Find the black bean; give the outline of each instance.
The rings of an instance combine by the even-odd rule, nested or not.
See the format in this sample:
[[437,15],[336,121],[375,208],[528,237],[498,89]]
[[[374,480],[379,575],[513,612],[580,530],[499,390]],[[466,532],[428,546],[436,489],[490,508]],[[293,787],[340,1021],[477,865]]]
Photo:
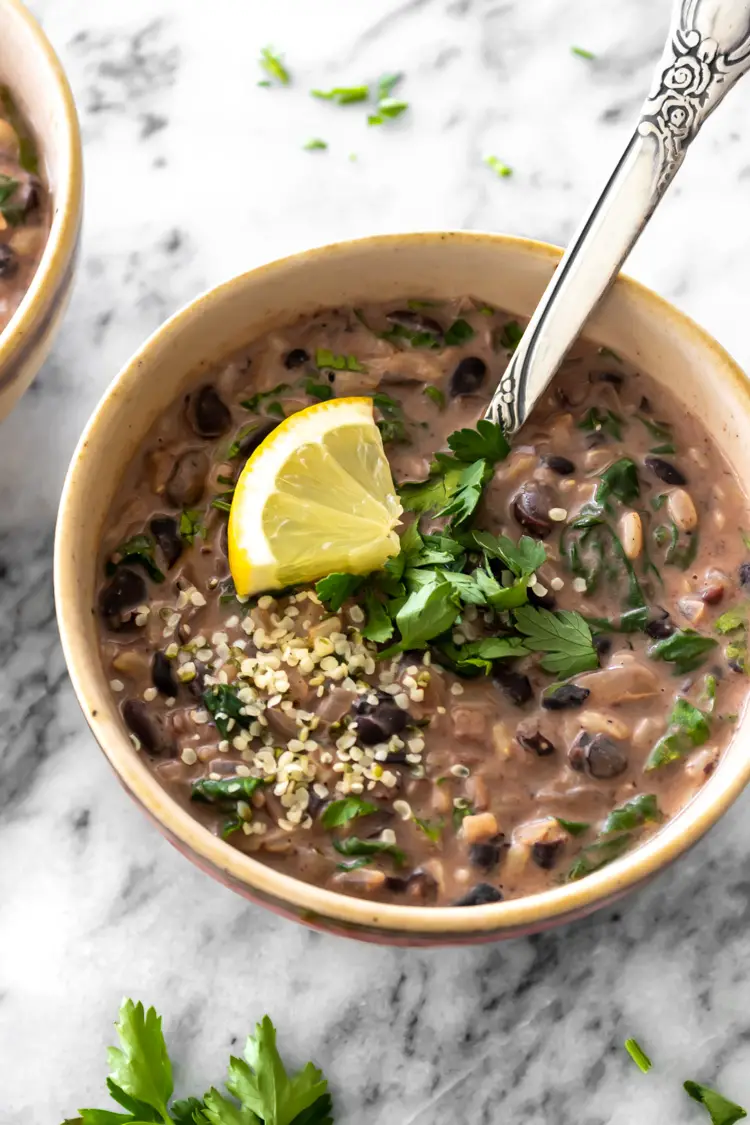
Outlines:
[[443,337],[443,330],[440,324],[433,318],[411,310],[395,310],[385,315],[388,321],[405,329],[409,332],[430,335],[437,341],[441,341]]
[[587,434],[585,439],[587,448],[589,449],[598,448],[606,445],[608,441],[608,437],[605,431],[600,429]]
[[603,634],[598,634],[592,637],[592,643],[597,653],[600,657],[609,653],[612,647],[612,642],[611,638]]
[[156,756],[174,756],[176,752],[176,747],[173,740],[166,730],[164,716],[150,710],[144,701],[136,699],[131,699],[124,702],[122,709],[123,719],[130,730],[136,737],[143,748],[150,754]]
[[288,352],[284,359],[284,366],[288,369],[294,369],[300,367],[309,362],[310,357],[307,351],[301,348],[295,348]]
[[206,385],[190,396],[188,414],[191,426],[199,436],[207,438],[214,438],[226,433],[231,425],[231,412],[212,385]]
[[207,454],[200,450],[188,450],[177,459],[166,485],[165,492],[168,500],[177,507],[189,507],[198,503],[203,496],[206,478],[209,471],[209,460]]
[[106,620],[110,628],[116,630],[129,628],[133,625],[135,614],[132,609],[146,601],[147,595],[146,582],[142,575],[127,567],[119,567],[114,575],[100,591],[98,604],[100,613]]
[[16,274],[19,266],[19,261],[15,252],[11,247],[4,243],[0,243],[0,279],[10,279]]
[[551,742],[538,731],[527,733],[516,730],[516,739],[523,749],[535,753],[538,757],[543,757],[552,755],[556,752],[555,747]]
[[22,207],[24,215],[27,215],[34,211],[39,205],[40,200],[41,182],[34,174],[26,174],[20,181],[13,195],[12,201],[13,205]]
[[544,870],[549,870],[554,867],[558,859],[563,843],[562,839],[553,841],[540,841],[533,844],[531,850],[531,859],[536,865]]
[[529,751],[538,757],[545,758],[554,753],[554,747],[549,739],[544,737],[539,729],[527,733],[521,730],[516,730],[516,738],[518,745]]
[[746,586],[750,585],[750,562],[745,562],[740,565],[738,573],[740,584],[742,586]]
[[580,707],[590,694],[589,689],[568,683],[563,683],[544,692],[541,701],[542,707],[549,710],[560,710]]
[[532,482],[526,482],[516,494],[512,502],[512,512],[516,520],[523,528],[539,538],[544,538],[550,533],[552,526],[549,516],[551,504],[551,498],[548,492]]
[[202,699],[205,689],[205,678],[208,673],[208,669],[206,665],[199,661],[194,659],[195,668],[196,670],[194,678],[187,682],[188,691],[197,699]]
[[469,356],[461,360],[452,374],[449,386],[449,394],[454,397],[472,394],[476,393],[482,385],[487,371],[487,367],[484,361],[478,357]]
[[578,771],[586,770],[594,779],[608,780],[621,775],[628,768],[628,759],[624,749],[616,744],[613,740],[602,734],[590,735],[583,731],[578,737],[571,748],[568,756],[571,767]]
[[280,423],[272,418],[265,418],[257,422],[259,423],[238,442],[239,457],[246,459],[254,452],[261,443]]
[[476,843],[469,848],[469,860],[472,865],[485,871],[489,871],[495,868],[500,861],[501,847],[500,843],[488,842]]
[[546,594],[537,594],[533,588],[529,587],[527,590],[527,597],[530,604],[535,607],[550,610],[554,610],[558,604],[554,594],[548,591]]
[[575,472],[575,464],[569,459],[563,456],[551,454],[542,457],[542,463],[552,471],[562,476],[568,476]]
[[664,609],[660,607],[656,607],[651,613],[647,622],[644,628],[644,632],[650,637],[657,640],[666,638],[672,635],[675,631],[675,627],[671,620],[669,613]]
[[150,521],[150,530],[163,554],[167,569],[171,569],[179,559],[184,549],[184,544],[179,534],[179,527],[177,522],[174,518],[167,516],[157,516]]
[[598,381],[607,383],[617,388],[621,387],[624,381],[624,376],[620,373],[609,371],[605,371],[603,372],[597,373],[595,377]]
[[529,676],[496,666],[493,670],[493,678],[499,687],[511,702],[517,706],[522,706],[530,700],[533,694]]
[[662,458],[649,456],[645,458],[644,462],[645,466],[649,469],[660,479],[666,483],[672,485],[686,485],[687,479],[683,473],[675,466],[671,462],[667,461]]
[[455,901],[453,905],[458,906],[479,906],[487,904],[499,902],[503,900],[503,894],[495,887],[486,883],[478,883],[468,892],[460,898]]
[[152,660],[152,681],[158,692],[167,697],[175,697],[179,689],[179,685],[174,673],[174,663],[162,651],[156,651]]
[[[395,734],[399,734],[406,727],[408,720],[407,712],[395,704],[391,695],[377,691],[378,701],[375,705],[369,702],[366,695],[357,699],[352,708],[356,721],[357,740],[366,745],[372,745],[387,741]],[[395,755],[388,760],[395,761]]]
[[433,875],[421,868],[417,868],[406,877],[398,876],[387,876],[386,881],[386,887],[393,892],[406,894],[423,902],[433,901],[437,898],[438,885]]

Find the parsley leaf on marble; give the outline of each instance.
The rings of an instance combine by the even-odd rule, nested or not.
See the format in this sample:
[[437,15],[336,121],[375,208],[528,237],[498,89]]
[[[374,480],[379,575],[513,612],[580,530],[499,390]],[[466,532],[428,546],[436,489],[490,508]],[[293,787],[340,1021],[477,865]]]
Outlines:
[[268,74],[270,78],[282,85],[288,85],[291,77],[289,72],[282,62],[282,58],[279,54],[275,53],[270,46],[262,48],[259,61],[261,68]]
[[688,1080],[683,1083],[684,1089],[691,1098],[705,1107],[709,1114],[712,1125],[734,1125],[738,1121],[747,1117],[747,1111],[737,1104],[729,1100],[715,1090],[695,1082]]
[[625,1041],[625,1049],[637,1066],[643,1073],[647,1073],[652,1067],[652,1062],[634,1038],[630,1038]]
[[357,796],[351,796],[332,801],[326,807],[321,818],[321,822],[324,828],[329,829],[341,826],[358,817],[368,815],[377,811],[378,806]]
[[571,46],[571,53],[581,58],[589,61],[594,60],[596,56],[590,51],[584,48],[577,46]]
[[312,138],[303,145],[303,149],[306,151],[319,151],[328,149],[328,143],[320,138]]
[[372,114],[368,115],[367,122],[370,126],[382,125],[385,121],[393,119],[399,116],[409,108],[409,103],[388,97],[380,100],[377,107],[377,112]]
[[152,1007],[145,1011],[141,1003],[124,1000],[116,1027],[121,1047],[109,1049],[108,1058],[111,1072],[107,1085],[111,1098],[127,1113],[115,1113],[109,1110],[83,1109],[79,1111],[81,1125],[262,1125],[333,1125],[331,1098],[322,1072],[310,1062],[296,1073],[288,1073],[276,1045],[276,1029],[267,1015],[246,1042],[243,1058],[230,1057],[226,1086],[229,1096],[212,1087],[202,1099],[190,1097],[169,1104],[173,1091],[172,1067],[161,1027],[161,1019]]
[[545,653],[540,666],[562,679],[599,667],[598,657],[593,645],[591,631],[584,618],[575,611],[562,610],[555,612],[544,609],[524,606],[514,612],[514,618],[517,629],[524,635],[524,643],[532,651]]
[[328,100],[340,105],[349,104],[368,100],[369,94],[369,87],[366,85],[343,87],[335,87],[327,91],[316,89],[311,90],[311,96],[324,100]]
[[495,155],[487,155],[484,159],[484,163],[500,178],[507,178],[512,175],[513,169],[507,164],[502,161]]

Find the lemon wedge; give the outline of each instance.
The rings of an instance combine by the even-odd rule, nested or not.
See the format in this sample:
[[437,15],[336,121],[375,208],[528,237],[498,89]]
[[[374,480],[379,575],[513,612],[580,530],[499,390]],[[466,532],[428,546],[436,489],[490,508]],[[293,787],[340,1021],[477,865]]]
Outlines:
[[228,524],[229,565],[238,595],[243,596],[315,580],[334,572],[362,574],[381,568],[388,558],[399,552],[399,539],[395,527],[402,512],[369,398],[340,398],[313,405],[288,417],[262,442],[247,461],[234,492]]

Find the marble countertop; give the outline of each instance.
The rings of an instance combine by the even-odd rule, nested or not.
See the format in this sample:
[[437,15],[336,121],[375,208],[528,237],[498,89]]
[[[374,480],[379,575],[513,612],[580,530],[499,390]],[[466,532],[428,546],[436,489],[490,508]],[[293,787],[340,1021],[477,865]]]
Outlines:
[[[593,5],[589,0],[274,0],[132,0],[127,6],[93,0],[37,0],[33,5],[64,60],[78,102],[86,152],[86,225],[78,281],[65,326],[40,377],[0,433],[0,1118],[7,1125],[53,1125],[81,1105],[101,1103],[111,1025],[123,994],[153,1002],[164,1014],[182,1091],[218,1081],[231,1046],[267,1010],[291,1059],[317,1059],[332,1080],[341,1125],[433,1125],[523,1122],[527,1125],[625,1125],[706,1120],[679,1089],[685,1077],[712,1082],[747,1105],[750,1101],[750,982],[748,978],[750,883],[745,869],[750,795],[687,857],[647,889],[586,921],[531,939],[477,948],[423,952],[372,947],[315,934],[255,908],[204,877],[166,844],[121,791],[86,729],[65,673],[54,619],[51,584],[53,522],[64,470],[82,425],[109,380],[137,345],[176,307],[227,276],[296,249],[367,232],[448,227],[496,229],[564,242],[622,146],[662,45],[668,0]],[[750,177],[750,85],[735,92],[707,127],[628,268],[695,316],[750,368],[747,184]],[[386,70],[403,70],[411,112],[386,129],[366,129],[361,107],[337,108],[307,97],[310,86],[364,81]],[[266,42],[283,49],[296,82],[289,89],[261,90],[256,58]],[[647,1078],[638,1073],[620,1045],[631,1034],[643,1041],[658,1064]],[[490,151],[514,167],[513,177],[498,180],[481,162]],[[305,153],[301,145],[315,135],[329,140],[328,152]],[[572,55],[572,43],[594,51],[593,62]]]

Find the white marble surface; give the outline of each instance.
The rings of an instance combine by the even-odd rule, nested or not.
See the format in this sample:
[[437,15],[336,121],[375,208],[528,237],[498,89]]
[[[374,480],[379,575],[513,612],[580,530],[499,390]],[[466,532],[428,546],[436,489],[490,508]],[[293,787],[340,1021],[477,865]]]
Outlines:
[[[64,469],[85,418],[122,361],[163,318],[202,289],[236,272],[298,248],[367,232],[444,226],[497,229],[564,241],[622,145],[661,47],[668,0],[379,0],[130,0],[36,0],[35,6],[68,69],[80,110],[86,150],[87,215],[78,284],[64,329],[39,381],[0,431],[0,1120],[6,1125],[53,1125],[79,1105],[100,1103],[111,1023],[122,994],[139,996],[164,1011],[183,1091],[218,1080],[231,1044],[265,1011],[272,1013],[287,1053],[325,1066],[344,1125],[432,1125],[523,1122],[527,1125],[623,1125],[704,1120],[679,1089],[684,1077],[702,1078],[750,1104],[750,986],[745,969],[749,949],[748,796],[694,852],[647,890],[590,920],[534,939],[476,949],[417,952],[371,947],[316,935],[258,910],[206,879],[166,845],[121,792],[84,726],[63,668],[53,613],[50,572],[53,520]],[[738,89],[708,126],[629,266],[632,272],[691,312],[750,368],[748,181],[750,177],[750,85]],[[387,130],[367,130],[361,108],[337,109],[307,97],[309,87],[364,80],[400,68],[412,112]],[[296,82],[287,91],[258,89],[257,51],[269,41],[284,49]],[[658,1068],[643,1078],[620,1047],[629,1034],[648,1044]],[[491,151],[514,167],[513,178],[499,181],[480,162]],[[300,145],[312,135],[329,140],[328,153],[305,153]],[[572,43],[596,52],[593,63],[571,55]]]

